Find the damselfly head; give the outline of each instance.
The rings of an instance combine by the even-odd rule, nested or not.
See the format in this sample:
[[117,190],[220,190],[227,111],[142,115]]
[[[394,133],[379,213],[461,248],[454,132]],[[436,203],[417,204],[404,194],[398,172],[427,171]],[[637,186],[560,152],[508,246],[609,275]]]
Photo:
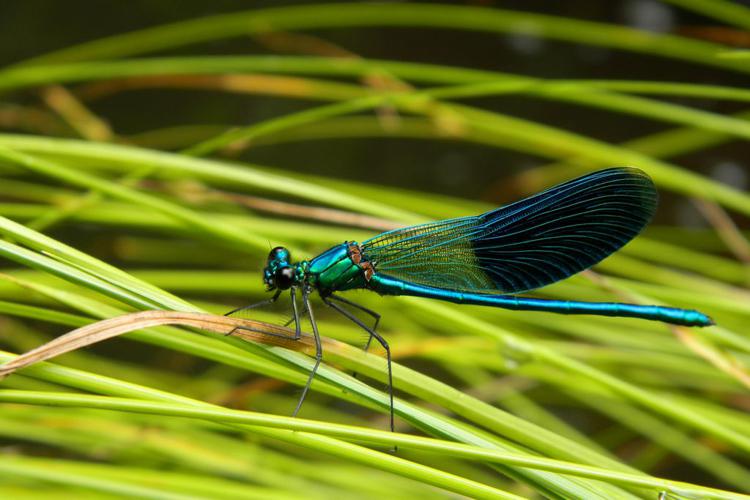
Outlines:
[[283,247],[275,247],[270,251],[264,271],[264,280],[267,290],[273,290],[277,288],[281,290],[285,290],[291,287],[295,280],[295,269],[290,263],[290,254],[289,250]]
[[290,262],[290,254],[289,250],[284,247],[279,246],[272,249],[269,254],[267,261],[268,265],[275,261],[277,262],[288,263]]

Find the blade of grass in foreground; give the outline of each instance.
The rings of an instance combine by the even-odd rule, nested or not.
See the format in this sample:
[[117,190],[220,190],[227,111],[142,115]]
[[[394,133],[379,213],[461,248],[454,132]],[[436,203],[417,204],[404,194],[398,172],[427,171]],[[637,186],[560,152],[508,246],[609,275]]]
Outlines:
[[170,296],[162,290],[156,290],[148,283],[135,279],[131,275],[60,242],[3,217],[0,217],[0,233],[28,246],[32,249],[66,259],[75,264],[84,272],[100,278],[111,283],[113,277],[117,277],[120,282],[119,288],[124,292],[134,292],[140,295],[143,299],[156,304],[160,301],[171,308],[179,310],[189,306],[186,302],[174,296]]
[[[252,427],[253,433],[283,441],[373,466],[462,494],[482,498],[516,498],[516,497],[471,481],[439,471],[386,454],[319,435],[266,428]],[[31,376],[63,381],[67,385],[74,387],[82,386],[87,390],[115,396],[126,394],[130,397],[155,401],[171,401],[197,408],[217,408],[212,405],[187,398],[102,377],[80,371],[57,367],[43,363],[29,368],[24,372]],[[573,482],[545,473],[533,473],[529,471],[522,474],[530,478],[537,477],[536,487],[545,490],[550,487],[564,494],[577,495],[585,494]],[[629,498],[615,493],[616,489],[605,488],[617,498]],[[0,358],[7,361],[11,356],[0,354]],[[435,420],[425,414],[426,420]],[[587,494],[591,494],[591,490],[586,489]],[[545,485],[544,475],[548,477]]]
[[75,486],[116,495],[134,498],[150,498],[162,500],[186,500],[194,497],[165,491],[159,487],[149,487],[118,480],[99,477],[93,477],[89,474],[77,473],[72,470],[61,470],[57,467],[58,461],[48,461],[46,467],[41,467],[35,463],[34,459],[14,457],[5,457],[0,460],[0,473],[13,477],[25,478],[34,481],[50,482],[63,485]]
[[[476,436],[471,431],[461,430],[447,422],[441,422],[433,416],[424,413],[414,407],[399,402],[398,413],[411,422],[434,434],[450,436],[456,439],[486,446],[496,446],[501,445],[496,442],[492,444],[487,439]],[[316,380],[325,380],[341,387],[345,387],[346,394],[356,394],[370,401],[375,402],[384,410],[388,407],[387,397],[381,392],[373,390],[369,387],[323,365]],[[617,462],[604,458],[595,458],[598,454],[589,452],[586,448],[569,441],[567,446],[560,447],[556,450],[547,450],[553,453],[569,453],[573,450],[578,450],[573,454],[579,459],[591,454],[593,463],[611,462],[612,466],[618,466]],[[310,370],[311,360],[305,357],[299,358],[299,354],[288,352],[283,349],[273,349],[270,353],[305,370]],[[557,488],[562,488],[570,494],[578,486],[560,484],[558,480],[552,477],[547,478],[533,474],[527,480],[543,489],[550,487]],[[509,424],[506,428],[516,433],[520,432],[519,436],[526,435],[525,440],[545,434],[540,428],[532,432],[528,432],[529,425],[521,420],[513,419],[516,424]],[[560,440],[550,432],[548,437],[536,444],[544,449]],[[229,342],[241,348],[249,349],[253,346],[234,338],[224,338],[224,342]],[[100,391],[102,386],[97,382],[92,383],[90,377],[82,387],[87,390]],[[85,307],[86,301],[80,297],[69,300],[69,305],[76,307]],[[289,378],[282,373],[272,370],[264,370],[270,375],[285,379]],[[80,383],[80,377],[68,378],[62,379],[63,383],[74,384]],[[432,392],[445,394],[446,386],[433,381],[438,387]],[[395,381],[407,387],[406,381],[395,372]],[[495,418],[501,417],[496,424],[511,417],[503,417],[498,411],[494,409]],[[91,306],[96,315],[102,311],[101,306]],[[133,396],[132,388],[119,395]],[[203,347],[199,347],[194,353],[198,355],[203,355]],[[296,383],[300,384],[304,382],[305,376],[300,375]],[[257,360],[245,365],[251,369],[258,370],[253,365]],[[169,345],[163,339],[155,343],[162,345]],[[50,290],[47,292],[59,296],[61,292]],[[475,404],[463,397],[463,404]],[[378,371],[383,370],[384,366],[380,363],[376,366]],[[177,344],[177,349],[184,349],[183,344]],[[120,384],[117,391],[121,391],[125,388]],[[312,387],[316,389],[320,382],[316,382]],[[354,370],[364,365],[353,365]],[[422,392],[430,385],[422,386]],[[422,382],[431,380],[425,377]],[[209,354],[209,358],[216,357]],[[30,370],[37,370],[34,366]],[[60,379],[53,379],[60,383]],[[330,355],[334,353],[329,350]]]
[[59,393],[46,393],[25,391],[3,390],[0,394],[0,401],[37,405],[47,405],[103,409],[159,415],[206,419],[214,422],[242,424],[324,434],[358,442],[364,442],[386,447],[395,445],[401,448],[443,453],[466,459],[502,463],[614,482],[627,486],[641,486],[664,489],[675,494],[692,495],[700,494],[707,498],[750,498],[743,495],[645,476],[621,473],[541,458],[516,455],[434,439],[344,425],[313,421],[299,418],[284,417],[220,408],[197,408],[193,406],[162,402],[151,402],[134,399]]
[[[398,370],[396,373],[396,379],[398,386],[404,390],[411,392],[411,384],[421,388],[415,394],[427,400],[434,399],[429,393],[424,391],[425,388],[430,386],[431,382],[426,379],[422,381],[417,373],[406,374],[400,378]],[[461,410],[461,408],[451,407],[468,418],[475,419],[477,415],[491,416],[493,410],[490,406],[479,410],[473,414]],[[510,423],[510,428],[522,433],[515,438],[521,441],[525,441],[524,434],[525,434],[523,422],[516,421],[515,423]],[[452,389],[444,387],[438,389],[434,392],[443,395],[447,401],[451,401],[459,399],[452,395]],[[534,431],[532,428],[528,434],[537,436],[545,442],[551,443],[555,440],[554,436],[548,436],[540,435],[540,430]],[[85,302],[81,296],[77,298],[73,298],[65,302],[75,307],[81,306],[81,304]],[[365,371],[362,366],[356,365],[349,365],[351,369],[361,372]],[[377,374],[383,368],[380,364],[370,368]],[[575,452],[573,456],[580,459],[583,455],[583,451]],[[288,377],[281,376],[278,372],[270,376],[279,377],[289,380]],[[97,311],[101,312],[101,307],[91,307],[91,311]],[[496,430],[504,434],[510,431],[497,428]],[[491,428],[501,420],[499,416],[497,422],[489,424]],[[198,351],[186,351],[195,354],[202,355]],[[336,351],[330,351],[327,355],[334,355]],[[179,332],[175,332],[168,338],[171,339],[174,334]],[[179,345],[171,347],[180,349]],[[59,291],[55,291],[54,294],[59,294]],[[345,361],[338,360],[346,365]],[[48,288],[46,293],[51,293]],[[38,284],[34,288],[39,289]],[[299,379],[295,383],[300,383]]]

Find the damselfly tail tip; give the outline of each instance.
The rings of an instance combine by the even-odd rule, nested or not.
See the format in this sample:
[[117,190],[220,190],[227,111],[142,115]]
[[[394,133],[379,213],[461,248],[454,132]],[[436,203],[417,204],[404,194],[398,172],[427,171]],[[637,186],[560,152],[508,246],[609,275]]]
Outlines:
[[676,310],[682,312],[681,317],[674,322],[674,324],[690,327],[699,327],[701,328],[715,325],[716,323],[711,317],[699,311],[690,309],[688,310]]
[[695,310],[696,316],[691,326],[706,327],[713,326],[717,323],[709,316],[699,312]]

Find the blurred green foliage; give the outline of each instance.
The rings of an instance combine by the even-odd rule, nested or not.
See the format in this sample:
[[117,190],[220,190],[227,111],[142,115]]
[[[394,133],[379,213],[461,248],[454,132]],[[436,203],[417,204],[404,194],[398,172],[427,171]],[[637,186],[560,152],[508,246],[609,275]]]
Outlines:
[[[650,172],[664,197],[655,223],[644,235],[591,271],[538,291],[541,296],[566,299],[635,301],[701,309],[716,319],[716,327],[692,330],[634,320],[517,313],[360,294],[355,299],[383,314],[382,331],[393,347],[398,433],[384,432],[388,414],[383,357],[343,348],[329,351],[300,419],[287,418],[313,361],[300,352],[172,327],[149,328],[24,370],[4,380],[0,389],[0,494],[7,497],[286,498],[331,497],[624,498],[737,498],[750,489],[748,396],[750,363],[747,220],[748,63],[741,57],[726,57],[746,41],[750,12],[740,4],[701,0],[603,2],[499,2],[478,6],[434,3],[337,4],[254,2],[252,11],[240,2],[7,2],[0,5],[0,175],[0,329],[5,361],[75,327],[135,310],[164,309],[221,313],[264,296],[259,271],[270,246],[285,243],[300,259],[347,239],[360,240],[397,225],[481,212],[597,167],[631,164]],[[319,307],[322,335],[361,346],[362,334]],[[279,324],[287,319],[287,304],[252,316]]]

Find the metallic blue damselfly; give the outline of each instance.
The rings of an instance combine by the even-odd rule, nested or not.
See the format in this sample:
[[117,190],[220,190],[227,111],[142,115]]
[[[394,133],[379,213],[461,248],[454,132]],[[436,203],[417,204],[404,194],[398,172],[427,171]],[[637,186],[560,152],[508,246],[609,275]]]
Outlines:
[[[264,272],[265,286],[275,294],[265,301],[238,309],[229,314],[275,302],[284,290],[290,290],[296,339],[301,335],[300,313],[296,301],[297,290],[301,292],[304,310],[309,316],[316,346],[316,361],[293,415],[298,413],[322,358],[320,336],[310,301],[311,292],[317,291],[323,302],[369,333],[368,348],[373,338],[381,344],[387,355],[391,430],[393,426],[393,399],[390,347],[377,330],[380,315],[337,294],[354,289],[368,289],[383,295],[405,295],[435,299],[456,303],[498,307],[515,310],[640,318],[687,326],[709,326],[714,322],[699,311],[651,305],[569,301],[520,297],[515,294],[539,288],[566,278],[590,267],[616,251],[637,235],[650,221],[657,205],[657,192],[651,178],[636,168],[613,168],[595,172],[559,185],[525,199],[477,216],[450,219],[388,231],[361,243],[348,241],[333,247],[312,259],[294,263],[287,248],[277,247],[270,252]],[[372,317],[374,323],[370,327],[350,311],[354,308]]]

